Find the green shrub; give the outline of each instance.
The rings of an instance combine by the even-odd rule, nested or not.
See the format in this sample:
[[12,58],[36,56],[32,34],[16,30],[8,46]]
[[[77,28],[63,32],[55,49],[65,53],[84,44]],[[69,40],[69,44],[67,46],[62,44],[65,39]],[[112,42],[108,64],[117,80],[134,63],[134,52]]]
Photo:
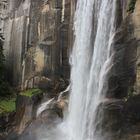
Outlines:
[[16,98],[10,98],[12,99],[8,99],[0,100],[0,114],[4,113],[8,113],[13,112],[16,110],[16,105],[15,101],[16,103]]
[[[3,43],[1,39],[0,41],[0,98],[3,97],[1,98],[5,98],[13,96],[14,92],[14,91],[10,85],[9,85],[8,81],[6,81],[4,76],[5,74],[5,70],[4,63],[5,59],[3,51]],[[1,38],[1,34],[0,36]]]
[[128,11],[133,12],[134,12],[136,1],[137,0],[130,0],[129,3],[129,7]]
[[21,92],[20,95],[26,96],[29,97],[33,97],[31,96],[36,95],[42,93],[40,89],[28,89],[28,90]]

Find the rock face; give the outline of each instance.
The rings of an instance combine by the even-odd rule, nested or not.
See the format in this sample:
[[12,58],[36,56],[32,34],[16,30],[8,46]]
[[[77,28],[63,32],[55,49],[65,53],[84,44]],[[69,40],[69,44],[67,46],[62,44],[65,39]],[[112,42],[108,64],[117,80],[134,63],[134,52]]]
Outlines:
[[109,86],[108,97],[117,98],[122,98],[127,97],[129,92],[131,88],[134,84],[136,75],[136,62],[137,58],[136,57],[137,51],[138,41],[134,35],[134,27],[132,19],[132,14],[128,13],[125,13],[124,15],[124,11],[127,11],[127,7],[124,7],[123,4],[125,4],[126,6],[126,1],[122,1],[125,2],[123,3],[120,1],[116,1],[118,2],[117,6],[116,21],[116,33],[114,36],[114,42],[112,45],[114,46],[114,50],[112,50],[114,53],[112,57],[113,57],[113,65],[109,74]]
[[20,95],[17,97],[16,106],[16,112],[15,121],[16,125],[14,126],[16,126],[15,131],[19,134],[21,134],[30,123],[36,116],[36,113],[37,107],[40,102],[42,98],[42,96],[40,93],[39,95],[35,95],[31,97]]
[[[58,123],[62,122],[62,120],[65,114],[65,110],[67,110],[67,106],[68,106],[67,101],[68,100],[63,98],[62,96],[54,98],[55,97],[51,98],[48,96],[42,98],[40,94],[40,96],[36,96],[36,95],[31,98],[29,97],[19,95],[17,99],[17,110],[15,120],[16,123],[12,132],[8,134],[7,139],[5,140],[11,140],[11,138],[19,140],[24,140],[26,139],[33,140],[31,139],[36,140],[40,134],[40,132],[45,133],[55,128]],[[64,89],[63,93],[67,92]],[[46,128],[46,132],[45,130]]]
[[26,88],[28,82],[32,83],[32,87],[36,81],[35,77],[40,77],[44,76],[51,77],[60,77],[69,78],[69,70],[70,72],[69,63],[69,55],[72,45],[72,26],[73,14],[75,7],[75,2],[70,0],[62,0],[58,1],[52,0],[28,0],[22,1],[14,0],[8,0],[8,6],[9,12],[8,10],[7,18],[5,18],[5,29],[4,27],[5,35],[5,42],[4,47],[6,56],[7,76],[11,82],[15,86],[21,86],[22,89]]
[[100,106],[98,111],[103,111],[104,119],[100,122],[98,127],[103,127],[105,132],[104,134],[108,135],[106,139],[109,137],[113,140],[124,139],[128,139],[132,140],[139,139],[140,129],[140,117],[139,113],[140,103],[139,105],[140,99],[139,95],[134,94],[139,94],[140,90],[140,85],[139,64],[140,58],[139,60],[140,32],[140,0],[136,1],[135,9],[133,13],[128,10],[128,6],[129,1],[125,0],[117,0],[116,26],[116,32],[114,36],[113,49],[112,48],[113,56],[112,54],[113,60],[113,64],[110,68],[110,72],[108,74],[109,82],[108,84],[109,88],[107,94],[107,100]]
[[130,98],[126,101],[121,99],[113,99],[107,100],[101,104],[100,108],[98,109],[103,109],[103,112],[104,118],[101,125],[104,129],[103,130],[104,133],[107,134],[107,139],[108,137],[112,140],[116,140],[120,139],[125,140],[129,140],[127,139],[133,140],[137,138],[139,138],[140,130],[140,101],[140,95],[136,95],[136,96]]
[[135,8],[133,15],[133,19],[134,29],[134,34],[138,41],[137,54],[137,65],[136,72],[137,70],[136,79],[136,93],[139,94],[140,94],[140,46],[139,48],[140,44],[140,19],[139,21],[140,17],[140,0],[137,0]]
[[[106,125],[106,130],[111,132],[111,139],[115,139],[132,140],[139,139],[140,130],[139,111],[140,106],[139,101],[140,103],[140,98],[138,94],[139,94],[140,90],[140,86],[139,63],[139,58],[140,52],[139,54],[140,38],[140,0],[136,1],[135,9],[133,13],[128,11],[128,6],[127,6],[129,1],[125,0],[127,1],[118,1],[118,9],[117,16],[118,14],[118,19],[116,19],[117,23],[116,27],[117,31],[115,35],[114,44],[114,64],[111,69],[111,71],[109,75],[109,89],[107,97],[122,99],[121,101],[115,101],[115,102],[110,99],[110,103],[106,102],[104,109],[105,120],[102,122],[106,124],[109,121],[108,125]],[[127,101],[123,99],[128,99]]]
[[[3,10],[0,16],[3,17],[0,27],[2,34],[4,31],[5,42],[4,46],[6,57],[7,77],[13,85],[22,89],[37,87],[38,86],[42,89],[46,90],[46,88],[51,90],[55,87],[59,92],[64,90],[66,85],[63,81],[60,81],[61,85],[54,81],[62,76],[64,79],[69,78],[70,69],[69,64],[69,55],[72,49],[73,42],[74,38],[73,33],[73,19],[75,10],[76,0],[26,0],[22,1],[18,0],[9,0],[6,2],[4,1],[1,6]],[[135,94],[140,94],[140,22],[140,0],[137,0],[134,12],[132,13],[128,12],[128,0],[117,0],[116,27],[116,34],[114,35],[113,52],[113,64],[110,69],[110,73],[108,73],[109,83],[108,82],[109,88],[107,95],[108,101],[103,104],[104,121],[103,122],[106,131],[112,131],[111,139],[115,136],[117,140],[122,136],[123,138],[132,140],[139,139],[140,129],[140,115],[139,111],[140,105],[140,99],[139,95],[127,98],[135,92]],[[26,131],[33,130],[36,126],[36,124],[42,124],[49,121],[50,125],[53,120],[57,119],[60,121],[62,117],[62,111],[67,105],[67,100],[61,100],[57,102],[53,109],[44,111],[39,119],[31,121],[34,117],[34,105],[37,100],[19,96],[17,100],[17,112],[16,116],[17,120],[17,131],[21,134],[29,122],[33,122]],[[9,10],[7,11],[7,6]],[[123,99],[128,99],[127,101]]]

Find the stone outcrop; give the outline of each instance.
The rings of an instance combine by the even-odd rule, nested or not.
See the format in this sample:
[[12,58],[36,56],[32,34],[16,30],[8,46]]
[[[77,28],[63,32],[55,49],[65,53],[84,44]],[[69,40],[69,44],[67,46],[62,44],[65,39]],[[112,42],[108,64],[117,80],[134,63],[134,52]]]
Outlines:
[[102,123],[97,127],[103,127],[103,134],[101,135],[106,134],[107,136],[107,138],[109,138],[112,140],[131,140],[135,140],[136,138],[139,140],[140,128],[140,101],[140,95],[136,95],[136,96],[129,98],[127,101],[123,99],[110,99],[103,102],[99,107],[99,111],[103,111],[102,115],[104,115],[104,117]]
[[[110,138],[114,140],[115,139],[132,140],[139,139],[140,130],[139,111],[140,106],[139,104],[140,100],[138,95],[140,90],[139,65],[139,61],[140,52],[139,54],[140,38],[140,0],[137,0],[134,8],[134,12],[132,12],[128,11],[128,2],[130,1],[125,0],[127,1],[117,1],[118,3],[117,11],[116,26],[116,32],[113,45],[114,47],[113,51],[114,53],[112,57],[114,58],[110,73],[108,74],[109,80],[109,89],[107,95],[109,101],[105,103],[102,109],[103,109],[104,117],[103,124],[105,128],[106,133],[110,136]],[[115,98],[122,99],[119,101]]]
[[28,126],[32,120],[36,118],[36,111],[39,104],[40,103],[43,96],[42,94],[36,94],[38,95],[34,95],[31,97],[26,96],[22,95],[19,95],[17,98],[16,105],[16,109],[15,124],[15,129],[14,131],[18,133],[19,134],[20,134],[24,131],[27,126],[28,128]]
[[127,97],[129,92],[132,88],[135,82],[136,76],[136,66],[137,54],[138,40],[134,35],[134,26],[132,18],[132,13],[130,13],[126,12],[128,8],[127,7],[127,1],[117,1],[118,5],[117,3],[116,23],[116,32],[114,36],[113,48],[112,52],[113,52],[112,58],[113,56],[113,64],[110,69],[111,69],[108,75],[109,79],[109,89],[107,95],[107,97],[116,98],[122,98]]
[[[51,99],[48,92],[48,95],[42,96],[43,95],[37,96],[33,96],[32,98],[28,97],[22,95],[18,96],[17,101],[17,110],[15,120],[15,125],[12,130],[7,136],[7,140],[15,139],[20,140],[28,139],[33,140],[31,139],[35,140],[38,138],[38,134],[41,130],[45,133],[44,129],[52,130],[58,123],[62,122],[62,120],[65,114],[66,109],[67,111],[68,103],[67,98],[64,98],[64,96],[55,97],[51,97]],[[38,110],[41,108],[43,103],[45,103],[44,109],[38,114]],[[67,89],[67,91],[66,92],[65,90],[61,92],[65,93],[69,91]],[[43,131],[42,129],[43,127]]]

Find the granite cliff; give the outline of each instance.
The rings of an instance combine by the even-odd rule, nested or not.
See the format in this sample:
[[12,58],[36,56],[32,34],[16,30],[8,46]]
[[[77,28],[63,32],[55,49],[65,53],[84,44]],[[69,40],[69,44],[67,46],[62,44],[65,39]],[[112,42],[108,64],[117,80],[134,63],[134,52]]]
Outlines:
[[[45,123],[51,125],[55,125],[55,120],[61,122],[63,118],[63,111],[67,108],[68,96],[68,91],[63,92],[69,84],[70,74],[70,67],[69,60],[74,41],[74,33],[73,24],[76,5],[76,0],[1,0],[0,7],[1,12],[0,15],[0,32],[2,33],[4,42],[4,48],[6,71],[6,77],[13,87],[16,87],[17,91],[23,91],[34,88],[39,88],[43,89],[40,95],[35,95],[30,98],[19,92],[16,102],[16,113],[12,114],[12,118],[14,123],[9,128],[9,122],[4,122],[4,124],[8,125],[6,137],[10,140],[11,137],[18,138],[19,134],[21,139],[34,139],[35,135],[36,126],[41,126]],[[117,0],[117,11],[115,19],[115,25],[116,31],[113,44],[114,48],[113,62],[113,66],[111,67],[111,71],[108,75],[109,86],[107,94],[108,101],[102,103],[104,110],[104,116],[103,125],[106,131],[111,133],[110,139],[121,139],[140,140],[140,61],[140,0]],[[49,109],[44,110],[40,116],[35,115],[38,107],[47,99],[54,99],[50,104]]]
[[36,87],[43,77],[55,78],[56,77],[69,78],[70,69],[69,64],[69,57],[72,46],[72,32],[73,16],[75,5],[73,1],[69,0],[63,0],[59,1],[51,0],[40,0],[42,1],[34,0],[30,0],[20,1],[18,0],[12,1],[6,1],[1,2],[5,5],[3,13],[5,14],[4,20],[4,24],[2,30],[4,30],[4,36],[5,40],[4,47],[6,59],[7,73],[7,77],[12,84],[17,87],[23,89],[29,88]]

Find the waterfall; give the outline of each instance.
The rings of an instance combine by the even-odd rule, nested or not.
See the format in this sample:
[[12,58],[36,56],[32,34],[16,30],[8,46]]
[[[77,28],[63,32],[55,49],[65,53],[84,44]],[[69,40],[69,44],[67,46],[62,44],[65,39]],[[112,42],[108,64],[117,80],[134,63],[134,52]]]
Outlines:
[[69,140],[94,140],[101,139],[97,132],[96,134],[98,122],[102,120],[100,113],[97,117],[97,111],[100,104],[105,98],[106,93],[108,88],[108,84],[107,77],[109,71],[112,66],[113,51],[112,46],[113,38],[115,31],[115,24],[116,0],[77,0],[77,7],[75,15],[75,27],[74,25],[75,33],[75,41],[73,51],[71,58],[72,71],[71,72],[71,83],[72,89],[70,97],[69,110],[69,114],[67,122],[69,129],[69,137],[68,135]]
[[61,124],[51,130],[49,129],[45,139],[46,140],[105,140],[104,133],[103,135],[102,127],[98,127],[102,121],[103,117],[103,112],[100,105],[106,100],[106,94],[108,90],[108,75],[113,65],[113,54],[114,56],[113,47],[113,41],[115,33],[115,24],[116,8],[116,4],[117,0],[77,0],[77,6],[76,10],[74,23],[75,35],[75,40],[72,54],[70,58],[71,68],[71,90],[70,94],[68,115]]
[[47,109],[49,109],[49,105],[53,103],[54,99],[53,97],[52,99],[50,99],[40,105],[38,109],[37,110],[37,114],[36,112],[37,117],[44,111]]

